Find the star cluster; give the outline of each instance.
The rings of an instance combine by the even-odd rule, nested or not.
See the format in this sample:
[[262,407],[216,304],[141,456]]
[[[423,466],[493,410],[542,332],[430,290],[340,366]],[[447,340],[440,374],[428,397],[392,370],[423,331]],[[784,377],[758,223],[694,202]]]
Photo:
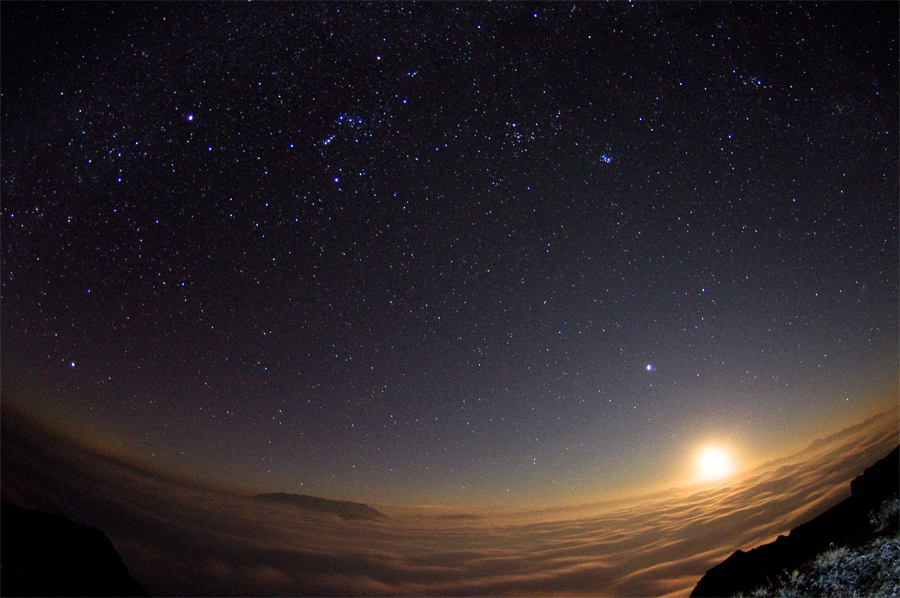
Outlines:
[[898,337],[897,5],[533,3],[517,4],[12,4],[3,9],[2,270],[4,384],[32,388],[36,410],[110,434],[147,459],[244,486],[378,500],[455,501],[570,496],[667,477],[691,440],[714,429],[737,435],[752,453],[821,417],[842,417],[854,402],[896,384]]

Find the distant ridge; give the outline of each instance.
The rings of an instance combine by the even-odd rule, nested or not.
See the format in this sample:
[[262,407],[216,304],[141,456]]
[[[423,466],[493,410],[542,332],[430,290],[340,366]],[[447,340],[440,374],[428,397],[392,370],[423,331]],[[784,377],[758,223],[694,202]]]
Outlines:
[[721,563],[708,570],[694,588],[691,597],[733,596],[739,593],[747,594],[774,581],[785,571],[790,572],[818,555],[831,546],[855,546],[869,540],[871,535],[869,517],[884,501],[896,495],[900,486],[900,446],[851,481],[851,496],[813,519],[792,529],[788,536],[779,536],[774,542],[757,547],[747,552],[738,550]]
[[283,503],[307,510],[335,514],[346,520],[369,520],[374,521],[386,519],[387,516],[365,504],[347,501],[339,501],[304,495],[285,493],[269,493],[257,495],[253,498],[266,502]]

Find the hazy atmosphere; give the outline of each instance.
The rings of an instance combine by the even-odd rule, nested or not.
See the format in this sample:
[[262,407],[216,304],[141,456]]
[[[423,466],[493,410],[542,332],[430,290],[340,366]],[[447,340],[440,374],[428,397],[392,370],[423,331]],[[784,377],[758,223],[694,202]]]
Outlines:
[[334,516],[297,510],[166,478],[69,442],[51,441],[42,433],[21,433],[22,425],[11,430],[4,418],[2,498],[27,507],[39,507],[99,527],[107,533],[136,579],[153,595],[595,595],[616,596],[688,595],[703,573],[735,551],[767,542],[849,496],[849,481],[898,444],[897,412],[892,410],[819,441],[793,455],[767,463],[727,482],[689,486],[620,500],[542,509],[374,505],[389,517],[382,521],[345,521]]

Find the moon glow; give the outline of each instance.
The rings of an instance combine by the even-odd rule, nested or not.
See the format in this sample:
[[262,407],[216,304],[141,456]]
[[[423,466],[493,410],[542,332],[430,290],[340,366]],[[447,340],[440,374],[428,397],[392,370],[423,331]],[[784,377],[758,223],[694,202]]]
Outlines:
[[696,462],[696,471],[698,479],[705,482],[710,481],[714,481],[726,478],[734,473],[735,467],[733,460],[729,454],[723,449],[716,447],[709,447],[701,451],[698,456]]

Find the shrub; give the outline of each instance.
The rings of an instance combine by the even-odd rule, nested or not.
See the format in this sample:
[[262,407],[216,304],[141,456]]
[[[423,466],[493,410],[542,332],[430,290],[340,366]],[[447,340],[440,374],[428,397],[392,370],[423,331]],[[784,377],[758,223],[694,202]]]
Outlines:
[[785,572],[774,585],[755,590],[750,596],[776,596],[782,598],[797,598],[811,596],[894,598],[900,596],[900,532],[898,528],[898,516],[900,512],[900,500],[894,498],[883,503],[880,509],[869,517],[873,530],[878,535],[867,543],[857,547],[832,547],[790,575]]

